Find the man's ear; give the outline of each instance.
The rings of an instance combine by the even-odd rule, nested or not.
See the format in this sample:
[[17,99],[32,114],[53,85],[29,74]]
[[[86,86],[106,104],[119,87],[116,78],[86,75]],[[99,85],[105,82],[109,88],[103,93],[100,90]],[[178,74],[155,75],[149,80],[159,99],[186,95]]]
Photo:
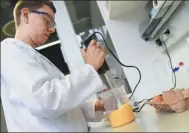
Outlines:
[[29,17],[29,12],[28,8],[23,8],[21,11],[21,18],[23,18],[24,22],[27,23],[28,23],[29,19],[28,21]]

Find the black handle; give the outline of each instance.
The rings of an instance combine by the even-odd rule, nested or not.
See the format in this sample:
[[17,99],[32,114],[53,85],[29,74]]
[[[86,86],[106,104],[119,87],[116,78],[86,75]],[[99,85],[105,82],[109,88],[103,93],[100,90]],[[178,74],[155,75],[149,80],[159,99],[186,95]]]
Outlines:
[[[99,68],[98,73],[99,75],[103,74],[107,73],[105,72],[109,70],[109,69],[108,65],[106,61],[105,60],[101,68]],[[90,41],[94,39],[95,41],[96,37],[95,33],[94,33],[88,37],[83,41],[83,46],[84,44],[87,49],[88,45],[89,47]]]

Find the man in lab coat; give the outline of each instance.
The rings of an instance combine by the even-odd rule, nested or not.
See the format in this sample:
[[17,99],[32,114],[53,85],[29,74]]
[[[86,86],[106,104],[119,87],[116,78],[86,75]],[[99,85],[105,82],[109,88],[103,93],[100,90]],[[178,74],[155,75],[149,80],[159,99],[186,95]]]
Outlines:
[[91,103],[87,102],[86,100],[96,93],[104,89],[102,81],[96,71],[102,66],[105,57],[103,49],[94,41],[92,41],[86,50],[82,50],[82,54],[86,63],[86,64],[70,75],[65,76],[45,57],[37,52],[34,48],[39,46],[45,42],[51,34],[55,31],[54,26],[54,19],[56,10],[51,2],[37,0],[35,1],[19,1],[14,8],[14,18],[16,26],[16,33],[15,38],[10,38],[6,39],[1,42],[1,97],[7,125],[9,132],[19,131],[18,132],[24,131],[37,132],[43,131],[44,132],[60,132],[67,131],[65,132],[78,131],[83,132],[88,131],[87,122],[100,121],[104,110],[103,102],[100,100],[90,101]]

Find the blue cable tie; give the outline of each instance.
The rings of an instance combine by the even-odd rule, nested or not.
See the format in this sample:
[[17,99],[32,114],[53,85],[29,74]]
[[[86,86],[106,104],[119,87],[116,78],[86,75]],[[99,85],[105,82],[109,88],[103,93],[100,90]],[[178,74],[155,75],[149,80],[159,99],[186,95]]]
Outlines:
[[175,67],[173,70],[173,72],[177,72],[179,69],[179,67]]

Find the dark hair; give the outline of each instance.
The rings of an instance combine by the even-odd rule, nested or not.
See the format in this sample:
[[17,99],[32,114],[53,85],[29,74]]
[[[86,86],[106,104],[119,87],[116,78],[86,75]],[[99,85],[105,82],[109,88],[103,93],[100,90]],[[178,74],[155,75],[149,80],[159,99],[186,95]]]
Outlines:
[[34,10],[38,9],[44,5],[44,4],[48,6],[52,9],[54,13],[56,13],[56,9],[51,1],[52,0],[19,0],[16,4],[14,8],[13,14],[16,28],[20,25],[20,20],[21,10],[24,8],[28,8],[30,10]]

